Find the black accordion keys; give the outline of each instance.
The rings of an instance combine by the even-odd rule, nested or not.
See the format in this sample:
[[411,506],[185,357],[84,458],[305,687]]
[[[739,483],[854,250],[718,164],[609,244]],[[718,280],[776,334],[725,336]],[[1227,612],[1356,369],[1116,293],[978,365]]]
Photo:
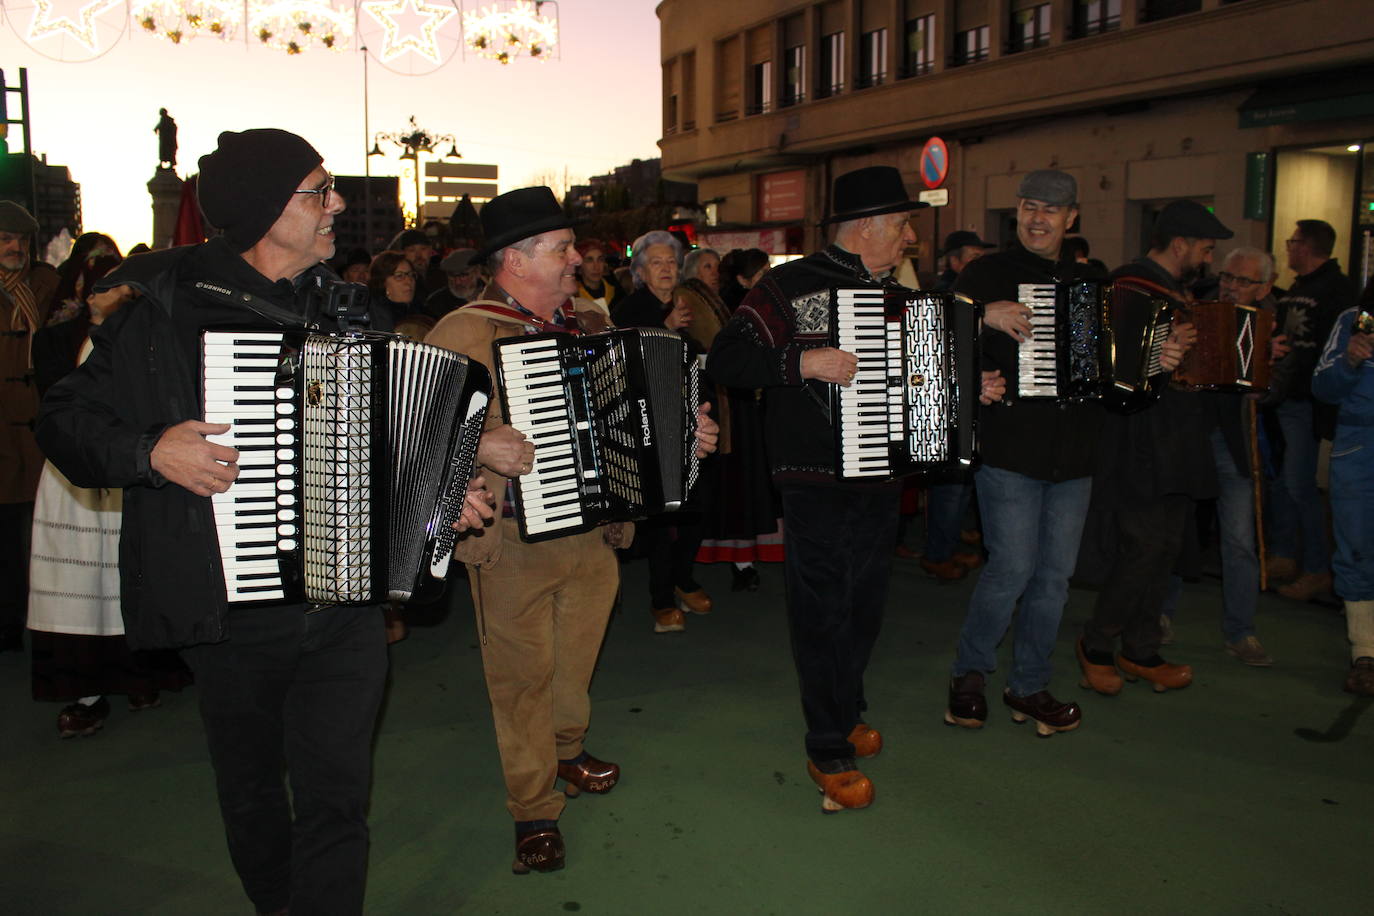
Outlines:
[[1019,344],[1017,354],[1016,397],[1070,402],[1094,400],[1100,397],[1109,381],[1111,356],[1109,284],[1087,281],[1018,285],[1018,301],[1031,310],[1031,337]]
[[1200,302],[1188,306],[1186,318],[1196,327],[1197,339],[1175,372],[1174,380],[1193,390],[1219,390],[1239,392],[1266,391],[1269,386],[1270,367],[1269,352],[1274,323],[1273,313],[1261,307],[1223,302]]
[[952,294],[876,288],[836,288],[831,295],[831,344],[859,357],[855,377],[850,386],[832,385],[830,407],[837,454],[836,474],[841,480],[893,478],[947,466],[969,465],[976,459],[976,429],[981,380],[978,348],[979,310],[972,302]]
[[1162,346],[1170,334],[1175,309],[1172,301],[1147,289],[1131,284],[1128,279],[1112,283],[1110,298],[1111,347],[1110,383],[1103,392],[1103,404],[1117,412],[1128,413],[1148,407],[1156,401],[1169,381],[1169,375],[1161,365]]
[[207,330],[202,333],[202,379],[205,422],[231,424],[229,432],[210,439],[239,450],[239,479],[225,492],[211,497],[229,604],[308,602],[317,605],[355,605],[407,599],[418,589],[447,574],[456,534],[450,526],[461,514],[490,395],[490,375],[482,365],[450,351],[384,334],[323,334],[300,329],[275,330]]
[[695,437],[696,412],[700,397],[699,368],[679,334],[663,329],[618,329],[592,335],[539,334],[496,340],[494,358],[505,421],[535,444],[535,459],[531,472],[514,479],[519,535],[528,543],[593,529],[602,523],[630,520],[680,508],[696,479],[698,468]]

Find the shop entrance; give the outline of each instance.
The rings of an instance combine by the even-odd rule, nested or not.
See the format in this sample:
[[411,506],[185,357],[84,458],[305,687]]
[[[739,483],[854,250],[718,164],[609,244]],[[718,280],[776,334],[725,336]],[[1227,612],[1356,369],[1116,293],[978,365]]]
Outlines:
[[1349,142],[1277,151],[1276,173],[1270,247],[1275,256],[1278,270],[1277,285],[1286,288],[1291,285],[1295,275],[1286,263],[1284,241],[1290,237],[1298,219],[1320,219],[1330,224],[1337,232],[1333,257],[1338,259],[1343,270],[1363,289],[1371,274],[1374,240],[1374,157],[1374,140]]

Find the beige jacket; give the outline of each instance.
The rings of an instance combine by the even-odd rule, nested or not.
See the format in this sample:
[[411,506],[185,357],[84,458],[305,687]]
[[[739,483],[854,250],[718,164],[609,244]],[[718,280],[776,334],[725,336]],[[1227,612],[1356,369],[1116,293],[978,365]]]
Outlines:
[[[473,308],[484,303],[505,304],[492,296],[490,287],[486,296],[445,315],[425,338],[426,343],[461,353],[485,366],[492,375],[493,390],[484,428],[490,430],[505,424],[494,365],[493,344],[496,340],[525,334],[532,326],[522,321]],[[477,568],[490,569],[500,558],[503,540],[502,526],[514,524],[514,520],[500,517],[500,506],[506,491],[508,479],[492,469],[483,467],[482,472],[488,488],[497,498],[497,517],[486,528],[461,535],[455,545],[454,556],[458,561]],[[592,302],[593,309],[584,311],[581,300],[574,300],[579,323],[585,332],[605,331],[611,325]],[[607,525],[604,530],[607,541],[612,547],[627,547],[633,538],[633,523]]]

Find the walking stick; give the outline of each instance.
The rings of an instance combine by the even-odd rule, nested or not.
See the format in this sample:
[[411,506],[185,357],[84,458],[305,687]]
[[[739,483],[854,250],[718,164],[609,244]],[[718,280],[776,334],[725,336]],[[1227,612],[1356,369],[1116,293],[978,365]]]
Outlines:
[[1253,399],[1247,399],[1249,422],[1250,458],[1256,538],[1256,547],[1259,570],[1259,590],[1263,593],[1267,588],[1267,569],[1263,519],[1262,474],[1258,440],[1258,423],[1257,402]]

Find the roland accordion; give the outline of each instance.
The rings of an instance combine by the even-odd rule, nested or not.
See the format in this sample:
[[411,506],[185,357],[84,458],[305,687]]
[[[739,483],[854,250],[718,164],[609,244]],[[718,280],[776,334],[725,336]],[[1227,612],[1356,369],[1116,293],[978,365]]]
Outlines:
[[205,422],[231,424],[229,432],[209,439],[239,450],[239,478],[226,492],[211,496],[229,604],[305,602],[316,605],[358,605],[404,599],[447,574],[456,534],[450,526],[461,514],[490,395],[490,375],[483,366],[459,354],[384,334],[324,334],[301,329],[275,330],[207,330],[202,333],[202,378]]
[[700,382],[698,362],[690,359],[682,336],[665,329],[635,328],[585,335],[550,333],[500,339],[494,342],[494,361],[506,423],[525,434],[536,448],[532,471],[514,479],[519,534],[524,541],[535,542],[593,529],[603,523],[636,519],[681,508],[698,476],[695,431]]
[[1274,323],[1273,313],[1258,306],[1219,302],[1199,302],[1186,308],[1186,318],[1196,326],[1197,339],[1174,374],[1175,381],[1195,390],[1264,391],[1268,389],[1270,368],[1269,349]]
[[830,406],[837,456],[836,475],[844,480],[893,478],[949,466],[969,465],[976,459],[976,425],[981,382],[978,342],[980,310],[973,302],[951,294],[876,288],[836,288],[831,295],[831,345],[856,355],[859,363],[850,386],[832,385]]
[[1109,381],[1112,355],[1110,328],[1110,284],[1089,281],[1018,285],[1018,301],[1031,310],[1031,337],[1018,345],[1015,394],[1018,399],[1047,399],[1062,403],[1099,399]]

